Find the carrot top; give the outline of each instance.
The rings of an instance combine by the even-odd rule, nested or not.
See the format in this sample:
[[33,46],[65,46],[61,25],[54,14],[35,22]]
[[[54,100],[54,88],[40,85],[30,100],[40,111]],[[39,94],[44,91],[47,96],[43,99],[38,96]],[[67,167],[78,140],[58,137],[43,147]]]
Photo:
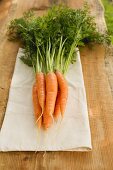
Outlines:
[[35,73],[41,71],[46,72],[54,70],[52,69],[57,69],[61,70],[64,75],[67,72],[69,64],[75,61],[75,48],[78,47],[83,46],[87,44],[98,43],[110,43],[110,38],[107,33],[103,34],[98,31],[95,24],[94,19],[91,15],[87,5],[85,5],[83,9],[71,9],[65,6],[55,6],[50,9],[44,16],[40,17],[36,17],[32,11],[27,11],[29,12],[24,13],[23,17],[18,19],[14,19],[10,24],[8,28],[8,35],[11,40],[20,40],[24,48],[24,56],[21,57],[21,60],[26,64],[33,67]]

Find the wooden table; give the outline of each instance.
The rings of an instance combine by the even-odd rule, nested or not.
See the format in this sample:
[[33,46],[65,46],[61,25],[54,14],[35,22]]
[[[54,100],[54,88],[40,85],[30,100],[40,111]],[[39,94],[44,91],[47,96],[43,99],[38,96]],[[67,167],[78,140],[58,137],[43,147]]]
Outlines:
[[[107,58],[105,61],[105,49],[101,46],[96,46],[91,49],[85,48],[81,50],[81,58],[83,69],[84,78],[87,96],[90,124],[91,128],[93,151],[88,153],[72,152],[47,152],[44,157],[44,152],[36,152],[38,153],[30,152],[14,152],[0,153],[0,170],[64,170],[113,170],[113,99],[111,86],[108,78],[112,72],[112,65],[110,65],[111,72],[107,70]],[[37,10],[39,15],[41,15],[46,11],[48,7],[52,5],[54,0],[11,0],[2,0],[0,3],[0,125],[2,125],[5,110],[8,98],[8,94],[15,63],[16,56],[18,49],[19,45],[8,41],[6,35],[6,31],[7,25],[11,19],[17,17],[21,16],[23,12],[32,7]],[[105,26],[103,18],[103,9],[98,0],[88,0],[89,4],[91,8],[92,14],[96,16],[96,20],[100,29],[105,30]],[[62,2],[73,8],[80,8],[83,4],[83,0],[57,0],[53,3],[59,4],[58,3]]]

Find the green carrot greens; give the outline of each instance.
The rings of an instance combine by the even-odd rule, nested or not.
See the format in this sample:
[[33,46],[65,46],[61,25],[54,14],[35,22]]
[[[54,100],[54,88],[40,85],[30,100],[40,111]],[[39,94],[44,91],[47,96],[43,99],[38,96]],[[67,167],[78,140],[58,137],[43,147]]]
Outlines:
[[110,40],[109,35],[98,32],[96,25],[92,16],[90,16],[88,7],[85,5],[83,9],[79,9],[75,10],[68,7],[62,6],[55,6],[48,10],[48,12],[43,17],[38,17],[31,11],[26,12],[22,17],[18,19],[14,19],[10,24],[8,28],[8,35],[10,40],[18,40],[22,43],[24,50],[24,54],[21,58],[22,61],[29,66],[33,67],[35,72],[40,71],[46,72],[59,69],[64,75],[66,73],[70,64],[76,60],[75,55],[76,51],[75,48],[86,45],[86,44],[95,43],[110,44]]

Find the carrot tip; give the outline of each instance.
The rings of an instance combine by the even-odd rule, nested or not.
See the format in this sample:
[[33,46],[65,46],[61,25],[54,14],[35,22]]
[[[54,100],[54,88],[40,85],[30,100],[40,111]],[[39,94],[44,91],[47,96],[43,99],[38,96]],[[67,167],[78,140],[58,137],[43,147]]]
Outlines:
[[54,119],[53,115],[51,115],[53,123],[54,123]]
[[58,116],[54,116],[54,121],[57,122],[58,120]]
[[36,125],[38,121],[39,121],[43,114],[42,113],[36,121]]
[[61,113],[62,120],[64,117],[64,113]]

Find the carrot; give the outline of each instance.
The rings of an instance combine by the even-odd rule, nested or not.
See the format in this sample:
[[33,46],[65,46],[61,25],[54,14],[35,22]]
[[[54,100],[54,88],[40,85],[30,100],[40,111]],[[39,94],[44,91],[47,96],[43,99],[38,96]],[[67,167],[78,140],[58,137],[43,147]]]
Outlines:
[[41,116],[37,123],[38,125],[39,130],[40,129],[42,125],[42,118]]
[[38,100],[37,89],[36,82],[33,86],[32,93],[32,97],[34,109],[34,113],[36,118],[37,124],[38,122],[38,126],[40,129],[42,122],[42,109],[41,108]]
[[45,129],[49,128],[52,123],[54,110],[56,100],[57,94],[57,87],[58,89],[57,85],[58,86],[57,82],[57,78],[54,72],[51,72],[47,73],[47,74],[45,78],[46,80],[46,100],[45,111],[43,117],[43,124]]
[[60,91],[61,95],[60,93],[60,105],[61,113],[62,117],[63,117],[65,110],[68,96],[68,86],[66,81],[63,75],[60,71],[56,71],[56,73],[58,84]]
[[38,97],[39,103],[42,109],[42,113],[43,112],[45,104],[45,77],[44,73],[40,72],[36,74],[36,83],[37,87]]
[[46,110],[44,110],[42,117],[42,124],[44,129],[46,130],[47,129],[52,125],[53,121],[52,115],[46,113]]
[[54,114],[53,115],[56,120],[57,120],[60,114],[60,91],[58,89],[57,97],[55,105]]

